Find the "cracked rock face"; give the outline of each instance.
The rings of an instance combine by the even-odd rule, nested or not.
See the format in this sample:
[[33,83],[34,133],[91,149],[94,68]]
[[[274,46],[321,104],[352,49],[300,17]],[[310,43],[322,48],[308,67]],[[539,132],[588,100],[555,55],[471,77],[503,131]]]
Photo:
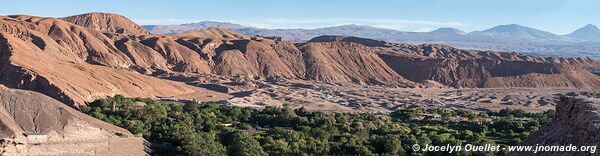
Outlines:
[[[598,112],[600,109],[600,99],[591,97],[583,97],[561,97],[561,101],[557,104],[555,117],[552,122],[544,126],[538,131],[534,133],[521,144],[524,145],[567,145],[571,144],[577,146],[594,146],[598,147],[600,144],[600,113]],[[553,152],[538,153],[535,155],[599,155],[597,150],[595,154],[583,152]],[[513,153],[510,155],[533,155],[533,153]]]

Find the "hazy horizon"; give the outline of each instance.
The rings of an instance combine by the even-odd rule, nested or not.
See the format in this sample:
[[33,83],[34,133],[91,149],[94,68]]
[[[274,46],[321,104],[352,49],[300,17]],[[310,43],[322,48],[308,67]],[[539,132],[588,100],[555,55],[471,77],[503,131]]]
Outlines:
[[51,1],[10,1],[1,0],[0,5],[0,14],[4,15],[17,14],[22,14],[46,17],[61,17],[90,12],[104,12],[120,14],[125,16],[142,25],[183,24],[204,21],[215,21],[228,22],[260,28],[303,28],[310,29],[351,24],[362,25],[405,31],[411,31],[424,32],[446,27],[455,28],[468,32],[488,29],[498,25],[517,24],[550,32],[561,35],[567,34],[588,24],[600,25],[600,10],[594,9],[600,2],[588,0],[569,0],[547,1],[542,0],[522,1],[515,0],[501,1],[473,1],[469,0],[447,1],[437,0],[407,1],[398,1],[384,0],[375,2],[363,0],[356,0],[351,2],[338,0],[326,1],[309,0],[300,2],[294,1],[277,1],[271,0],[255,2],[237,0],[219,1],[182,1],[178,2],[148,1],[73,1],[67,0]]

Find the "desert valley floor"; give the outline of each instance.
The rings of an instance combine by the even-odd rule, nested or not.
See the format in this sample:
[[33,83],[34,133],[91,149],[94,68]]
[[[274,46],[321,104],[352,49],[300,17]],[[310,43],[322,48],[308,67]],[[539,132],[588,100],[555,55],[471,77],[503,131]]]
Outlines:
[[[598,91],[591,89],[561,88],[528,88],[524,87],[502,88],[458,88],[446,87],[439,84],[429,84],[414,88],[409,88],[390,86],[385,86],[350,84],[340,84],[322,83],[303,80],[292,80],[241,82],[228,81],[224,79],[209,81],[205,77],[197,79],[191,78],[186,83],[193,86],[203,87],[216,91],[230,94],[231,98],[214,101],[218,103],[259,109],[269,106],[281,106],[288,103],[295,108],[303,107],[310,110],[332,112],[362,112],[385,113],[398,109],[415,108],[421,107],[426,108],[436,108],[463,109],[477,111],[498,111],[505,108],[514,109],[521,109],[533,112],[538,112],[553,109],[561,96],[583,96],[594,97],[599,95]],[[190,98],[183,96],[174,96],[181,99]]]

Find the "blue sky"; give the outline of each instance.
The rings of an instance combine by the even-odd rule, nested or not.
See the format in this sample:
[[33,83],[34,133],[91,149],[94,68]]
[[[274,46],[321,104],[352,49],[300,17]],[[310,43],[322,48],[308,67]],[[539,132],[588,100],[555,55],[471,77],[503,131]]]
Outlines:
[[587,24],[600,25],[600,1],[594,0],[428,0],[260,0],[212,0],[208,1],[146,0],[54,0],[50,1],[46,0],[0,0],[0,15],[21,14],[49,17],[60,17],[89,12],[108,12],[120,14],[126,16],[140,24],[176,24],[196,22],[204,20],[225,21],[264,28],[312,28],[348,24],[369,25],[407,31],[428,31],[442,27],[453,27],[468,31],[480,30],[503,24],[519,24],[544,30],[559,34],[566,34]]

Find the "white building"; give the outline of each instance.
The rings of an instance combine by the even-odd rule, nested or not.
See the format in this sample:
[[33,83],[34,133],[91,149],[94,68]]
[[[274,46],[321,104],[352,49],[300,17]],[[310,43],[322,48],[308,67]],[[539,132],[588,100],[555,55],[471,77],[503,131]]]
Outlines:
[[28,141],[26,142],[34,144],[47,142],[48,141],[48,137],[46,133],[40,132],[25,132],[22,134],[26,136]]

